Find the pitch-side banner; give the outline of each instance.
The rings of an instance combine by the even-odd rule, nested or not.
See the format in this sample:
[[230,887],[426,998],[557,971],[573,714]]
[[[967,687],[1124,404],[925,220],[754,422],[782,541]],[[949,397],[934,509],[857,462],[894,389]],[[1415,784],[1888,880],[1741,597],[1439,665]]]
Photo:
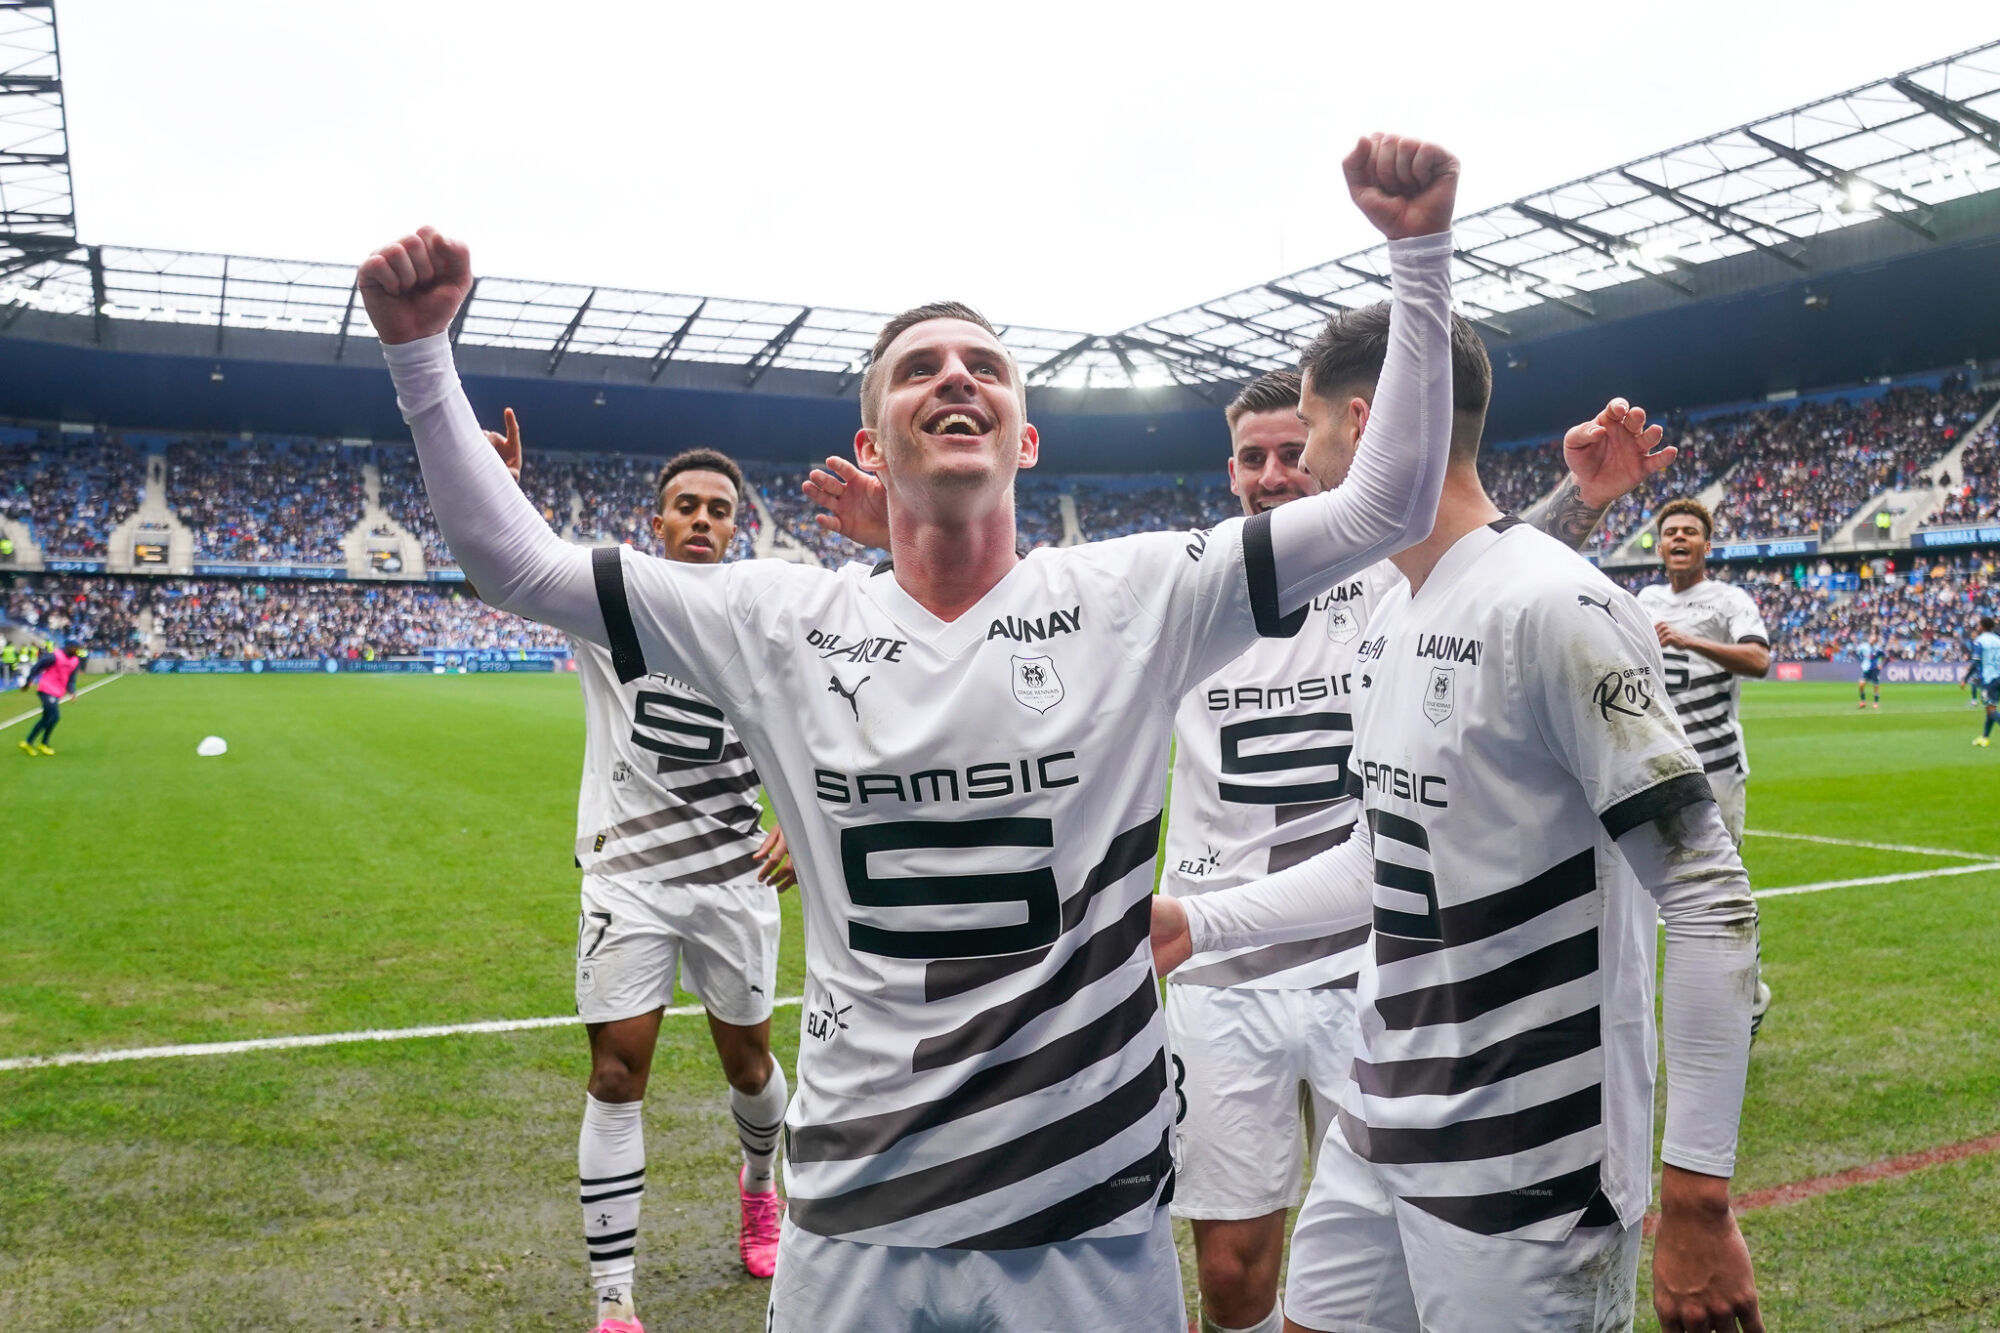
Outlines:
[[[1861,665],[1854,661],[1781,661],[1773,664],[1772,680],[1787,681],[1855,683],[1861,679]],[[1883,679],[1885,683],[1909,684],[1916,683],[1955,684],[1963,681],[1969,664],[1965,661],[1929,662],[1893,661],[1884,664]]]

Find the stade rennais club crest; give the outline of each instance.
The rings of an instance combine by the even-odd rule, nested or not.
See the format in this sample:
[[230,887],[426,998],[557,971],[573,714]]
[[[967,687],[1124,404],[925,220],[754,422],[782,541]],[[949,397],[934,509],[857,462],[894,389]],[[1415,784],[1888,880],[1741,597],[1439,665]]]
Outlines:
[[1065,690],[1052,658],[1046,655],[1024,657],[1016,655],[1011,658],[1011,677],[1013,693],[1018,701],[1039,713],[1045,714],[1065,697]]

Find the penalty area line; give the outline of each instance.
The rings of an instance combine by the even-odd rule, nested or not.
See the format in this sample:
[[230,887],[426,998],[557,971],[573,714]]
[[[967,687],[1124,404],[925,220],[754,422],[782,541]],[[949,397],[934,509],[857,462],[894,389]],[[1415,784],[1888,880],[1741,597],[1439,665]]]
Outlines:
[[1841,838],[1828,836],[1755,829],[1745,830],[1745,836],[1773,838],[1830,845],[1946,857],[1972,861],[1985,861],[1993,859],[1990,853],[1973,853],[1957,850]]
[[[129,673],[119,672],[107,675],[102,679],[76,692],[71,702],[79,699],[120,678]],[[42,715],[40,707],[32,711],[24,713],[0,723],[0,732],[32,718],[38,718]]]
[[1760,899],[1822,892],[1834,889],[1916,881],[1952,876],[2000,871],[2000,860],[1979,864],[1812,883],[1754,891],[1752,897]]
[[[400,1029],[378,1029],[245,1040],[16,1057],[0,1059],[0,1072],[77,1065],[95,1065],[142,1060],[221,1055],[465,1035],[502,1033],[581,1025],[579,1016],[564,1016],[423,1026]],[[668,1007],[662,1012],[667,1018],[704,1014],[702,1005]],[[775,999],[774,1009],[801,1005],[802,996]]]

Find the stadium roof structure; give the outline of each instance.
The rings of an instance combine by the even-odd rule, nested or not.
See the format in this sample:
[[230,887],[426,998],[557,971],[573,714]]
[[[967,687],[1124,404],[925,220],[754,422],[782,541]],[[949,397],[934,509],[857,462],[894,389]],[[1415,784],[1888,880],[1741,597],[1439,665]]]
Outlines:
[[[1638,289],[1670,302],[1717,294],[1708,266],[1757,255],[1793,275],[1811,276],[1826,239],[1864,222],[1885,222],[1918,247],[1938,241],[1937,212],[1954,201],[2000,189],[2000,41],[1458,219],[1455,301],[1498,348],[1525,331],[1628,313],[1633,305],[1610,294]],[[0,0],[0,334],[30,311],[91,321],[99,344],[111,323],[213,327],[218,356],[229,330],[322,335],[334,362],[347,358],[352,341],[371,339],[349,266],[81,243],[72,204],[54,0]],[[753,390],[772,369],[821,373],[781,376],[787,393],[851,394],[885,316],[879,313],[483,276],[451,331],[458,345],[511,350],[513,362],[555,375],[571,355],[620,358],[629,381],[653,383],[671,363],[703,365],[708,384]],[[1083,390],[1181,386],[1211,399],[1263,371],[1290,365],[1327,313],[1380,300],[1388,291],[1386,246],[1376,246],[1105,335],[1016,326],[1001,331],[1037,387]]]

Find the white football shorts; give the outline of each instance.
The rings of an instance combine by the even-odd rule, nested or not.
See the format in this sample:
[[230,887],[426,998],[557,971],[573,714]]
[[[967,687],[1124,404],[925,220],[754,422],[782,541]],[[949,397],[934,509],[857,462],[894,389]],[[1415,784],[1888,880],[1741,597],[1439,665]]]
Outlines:
[[1429,1329],[1459,1333],[1514,1333],[1526,1329],[1615,1333],[1632,1328],[1635,1315],[1641,1224],[1576,1228],[1561,1242],[1497,1238],[1464,1230],[1389,1195],[1370,1165],[1351,1151],[1337,1122],[1328,1128],[1310,1191],[1293,1229],[1284,1304],[1287,1318],[1309,1329],[1338,1333],[1421,1333]]
[[822,1237],[784,1221],[766,1323],[767,1333],[1129,1333],[1185,1333],[1188,1323],[1169,1212],[1160,1208],[1149,1232],[1010,1250],[985,1251],[876,1245]]
[[1747,794],[1747,774],[1732,768],[1709,773],[1707,777],[1726,828],[1740,849],[1743,838],[1746,822]]
[[768,886],[752,880],[727,885],[632,884],[587,874],[582,881],[575,989],[577,1012],[586,1023],[613,1022],[645,1014],[672,1003],[676,973],[716,1020],[748,1027],[768,1019],[772,1013],[780,929],[778,895]]
[[1172,1214],[1189,1219],[1234,1220],[1261,1217],[1299,1204],[1309,1159],[1328,1123],[1353,1059],[1354,989],[1281,990],[1170,984],[1166,988],[1166,1014],[1178,1102],[1177,1179]]

